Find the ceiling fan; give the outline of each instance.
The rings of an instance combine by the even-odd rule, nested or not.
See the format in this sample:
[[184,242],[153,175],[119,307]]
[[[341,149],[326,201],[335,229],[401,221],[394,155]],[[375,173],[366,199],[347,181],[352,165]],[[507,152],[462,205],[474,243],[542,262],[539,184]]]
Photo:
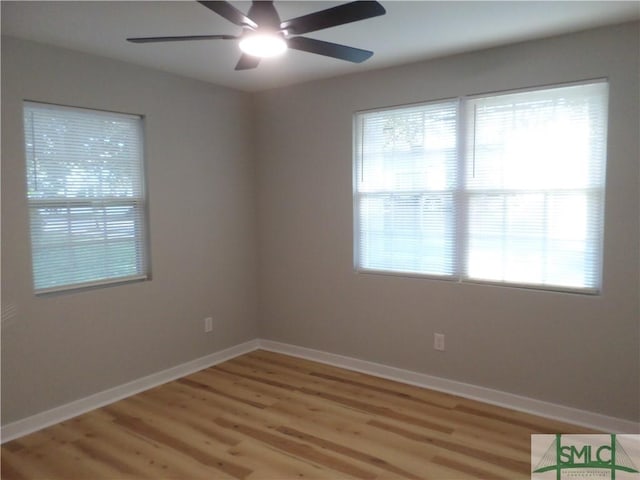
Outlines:
[[240,40],[240,48],[243,52],[234,70],[245,70],[255,68],[259,65],[261,58],[277,55],[289,48],[357,63],[362,62],[374,55],[372,51],[300,36],[299,35],[379,16],[387,12],[378,1],[355,1],[305,15],[285,21],[281,21],[273,2],[264,0],[254,1],[246,15],[226,1],[197,1],[199,3],[236,25],[242,27],[241,35],[199,35],[126,38],[132,43],[146,43],[219,39],[224,40]]

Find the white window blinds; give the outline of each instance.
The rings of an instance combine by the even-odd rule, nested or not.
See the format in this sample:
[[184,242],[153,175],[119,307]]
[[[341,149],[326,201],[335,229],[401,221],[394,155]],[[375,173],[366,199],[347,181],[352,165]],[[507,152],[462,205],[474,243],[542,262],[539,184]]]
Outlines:
[[147,273],[145,202],[143,167],[142,121],[139,116],[24,102],[24,118],[26,165],[31,234],[34,289],[37,293],[145,278]]
[[607,83],[588,84],[472,99],[467,104],[469,137],[467,143],[465,192],[467,209],[466,278],[513,283],[598,290],[600,282],[600,262],[602,241],[607,119]]
[[463,280],[513,284],[558,290],[596,292],[600,290],[604,212],[608,84],[603,81],[471,98],[451,101],[357,113],[355,119],[354,190],[355,265],[358,270],[416,274]]
[[457,160],[456,119],[457,101],[446,102],[363,113],[357,116],[357,141],[355,169],[356,237],[356,266],[365,269],[449,276],[455,274],[455,193],[457,180],[456,165]]

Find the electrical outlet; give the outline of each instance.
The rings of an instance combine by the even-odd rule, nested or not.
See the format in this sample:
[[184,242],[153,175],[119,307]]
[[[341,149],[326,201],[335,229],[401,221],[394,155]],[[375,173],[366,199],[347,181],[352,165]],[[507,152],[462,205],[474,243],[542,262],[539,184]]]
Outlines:
[[212,332],[213,328],[213,319],[212,317],[208,317],[204,319],[204,329],[205,333],[207,333]]
[[440,351],[444,351],[445,349],[445,335],[440,333],[434,333],[434,349]]

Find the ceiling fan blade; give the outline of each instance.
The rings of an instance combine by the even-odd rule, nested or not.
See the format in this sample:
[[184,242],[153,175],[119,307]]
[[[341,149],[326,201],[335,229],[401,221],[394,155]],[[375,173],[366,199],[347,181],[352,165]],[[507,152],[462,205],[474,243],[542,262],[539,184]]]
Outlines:
[[385,14],[386,11],[382,5],[376,1],[355,1],[349,3],[288,20],[280,24],[281,29],[286,30],[288,34],[298,35],[366,19],[371,18]]
[[373,55],[372,51],[365,50],[347,46],[304,37],[295,37],[287,39],[288,47],[294,49],[326,56],[357,63],[361,63],[369,58]]
[[256,68],[259,64],[261,59],[258,57],[245,54],[242,54],[234,70],[246,70]]
[[247,15],[262,27],[269,27],[278,30],[281,21],[276,9],[271,0],[260,0],[258,1],[253,1]]
[[174,36],[152,37],[147,37],[127,38],[127,41],[134,43],[145,43],[166,42],[181,41],[204,40],[222,39],[224,40],[233,39],[237,39],[238,37],[230,35],[192,35],[190,36]]
[[198,0],[198,2],[234,24],[241,26],[247,26],[254,29],[258,27],[258,25],[246,15],[226,1],[212,1]]

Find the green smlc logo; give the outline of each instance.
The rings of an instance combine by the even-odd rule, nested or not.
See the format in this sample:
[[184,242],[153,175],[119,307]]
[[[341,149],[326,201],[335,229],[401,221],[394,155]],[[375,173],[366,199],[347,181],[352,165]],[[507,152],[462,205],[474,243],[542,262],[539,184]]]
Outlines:
[[[615,480],[617,471],[622,471],[630,473],[640,473],[630,457],[616,438],[616,434],[609,434],[610,442],[605,443],[597,442],[591,444],[579,442],[569,442],[564,445],[562,443],[562,434],[556,434],[553,441],[534,469],[532,473],[542,473],[556,470],[556,479],[561,480],[561,474],[563,470],[585,469],[592,472],[597,470],[610,472],[610,479]],[[592,437],[602,437],[598,435]]]

